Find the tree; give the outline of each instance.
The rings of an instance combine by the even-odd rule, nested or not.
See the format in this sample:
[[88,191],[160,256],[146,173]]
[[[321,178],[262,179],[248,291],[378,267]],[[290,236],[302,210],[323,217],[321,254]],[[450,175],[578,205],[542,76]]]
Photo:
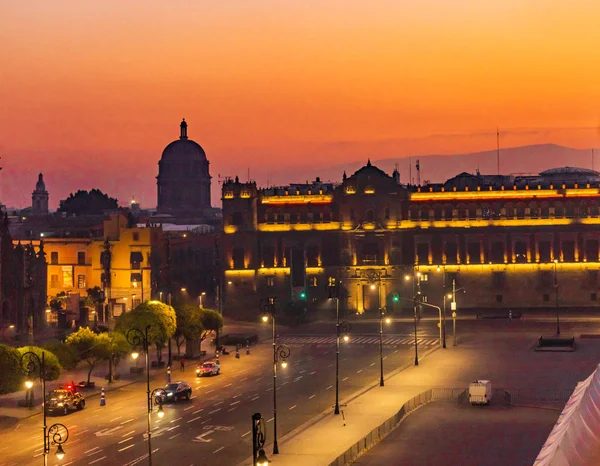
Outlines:
[[150,326],[148,335],[149,345],[155,345],[157,352],[157,360],[162,363],[162,350],[165,346],[166,342],[174,335],[176,328],[176,314],[174,309],[170,306],[158,301],[147,301],[137,306],[133,311],[122,314],[117,321],[115,329],[125,335],[131,330],[135,328],[143,332],[147,326]]
[[80,360],[77,353],[73,347],[63,342],[53,342],[45,345],[44,349],[51,352],[56,355],[60,364],[65,371],[70,371],[76,367]]
[[98,337],[101,346],[107,349],[104,359],[109,361],[109,383],[112,383],[115,372],[119,363],[131,350],[130,346],[123,334],[119,332],[109,332],[107,333],[101,333]]
[[66,307],[66,302],[68,298],[68,294],[65,292],[59,292],[58,294],[52,297],[50,297],[49,301],[49,305],[51,309],[55,311],[59,311]]
[[176,318],[177,322],[176,330],[174,334],[175,343],[176,343],[178,356],[180,356],[180,348],[184,341],[187,340],[200,339],[204,328],[202,322],[201,312],[197,306],[189,304],[175,307]]
[[98,189],[93,189],[90,191],[82,190],[78,190],[75,194],[71,193],[67,199],[60,202],[59,212],[64,212],[68,215],[74,215],[78,216],[85,215],[96,215],[101,214],[105,211],[118,209],[118,202],[116,198],[112,198]]
[[20,365],[20,354],[18,350],[6,345],[0,344],[0,374],[3,374],[0,378],[0,394],[10,393],[18,390],[22,388],[23,380],[23,371]]
[[66,344],[72,346],[79,357],[87,363],[89,368],[88,372],[87,383],[90,383],[91,374],[97,363],[102,360],[106,359],[109,350],[104,339],[99,339],[99,336],[87,327],[82,327],[77,331],[69,335],[66,340]]
[[209,336],[221,330],[223,326],[223,319],[222,315],[218,312],[214,310],[207,308],[202,308],[200,311],[201,320],[203,329],[200,339],[200,344]]
[[[42,351],[44,354],[44,364],[45,366],[44,377],[46,381],[53,381],[59,379],[62,369],[58,357],[52,352],[47,349],[35,346],[27,346],[18,348],[19,358],[27,352],[32,352],[38,356],[41,362],[42,356]],[[27,356],[22,362],[23,375],[27,375],[27,367],[29,360]],[[33,378],[39,377],[39,369],[36,365],[36,371],[30,376]],[[34,361],[37,365],[37,362],[34,358]]]

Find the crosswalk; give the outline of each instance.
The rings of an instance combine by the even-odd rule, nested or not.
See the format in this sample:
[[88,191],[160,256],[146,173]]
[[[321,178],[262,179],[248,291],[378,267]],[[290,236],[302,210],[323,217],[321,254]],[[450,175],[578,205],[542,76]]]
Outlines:
[[[336,337],[331,335],[326,336],[292,335],[280,336],[280,341],[288,346],[293,345],[333,345],[336,341]],[[394,336],[383,336],[383,345],[395,346],[400,345],[414,345],[414,337],[408,336]],[[379,344],[380,340],[379,335],[352,335],[350,339],[346,344]],[[439,339],[435,338],[428,337],[424,338],[417,338],[417,344],[421,346],[433,346],[439,344]]]

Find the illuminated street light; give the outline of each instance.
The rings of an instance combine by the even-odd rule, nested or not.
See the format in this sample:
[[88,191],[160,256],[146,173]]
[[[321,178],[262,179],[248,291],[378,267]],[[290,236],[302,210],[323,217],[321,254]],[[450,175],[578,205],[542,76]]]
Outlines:
[[185,287],[183,287],[179,290],[182,292],[186,292],[187,291]]
[[410,280],[410,276],[409,275],[405,275],[404,277],[405,281],[409,281]]
[[62,445],[58,445],[57,452],[56,450],[55,456],[56,456],[58,460],[62,460],[64,458],[65,454],[64,449],[63,451]]
[[265,314],[262,318],[262,321],[265,323],[267,323],[269,319],[270,318],[266,315]]
[[134,360],[137,360],[139,356],[139,353],[137,352],[133,352],[132,351],[131,356]]
[[371,290],[375,290],[376,289],[376,285],[375,284],[371,284],[373,285],[370,285]]
[[344,341],[347,342],[349,341],[349,337],[348,335],[344,335],[343,338]]
[[391,320],[389,317],[385,319],[385,323],[388,324],[392,323],[391,322]]
[[288,361],[283,360],[285,361],[282,361],[281,365],[283,369],[287,368],[288,363],[286,362]]
[[26,380],[25,383],[25,385],[27,389],[31,389],[33,386],[33,381],[29,380]]

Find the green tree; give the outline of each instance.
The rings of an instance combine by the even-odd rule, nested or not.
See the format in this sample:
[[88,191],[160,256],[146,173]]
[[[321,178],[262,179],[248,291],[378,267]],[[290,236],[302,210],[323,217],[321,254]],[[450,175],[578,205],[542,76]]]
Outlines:
[[200,344],[209,336],[218,332],[222,329],[223,325],[223,319],[222,315],[218,312],[214,310],[207,308],[202,308],[200,311],[200,316],[202,324],[203,329],[200,338]]
[[[19,356],[20,357],[27,352],[32,352],[38,356],[41,362],[42,356],[42,351],[44,354],[44,364],[45,366],[44,377],[46,381],[52,381],[57,380],[60,376],[62,369],[57,356],[47,349],[35,346],[26,346],[18,348]],[[26,356],[22,362],[23,374],[27,374],[27,366],[30,359]],[[32,379],[39,377],[39,368],[36,368],[36,372],[31,375]],[[37,365],[37,362],[34,358],[34,361]]]
[[87,363],[89,369],[87,379],[88,384],[90,383],[91,373],[99,361],[106,359],[109,350],[106,345],[106,341],[102,339],[88,327],[82,327],[77,331],[69,335],[66,340],[66,344],[72,346],[79,357]]
[[180,348],[186,339],[187,340],[200,339],[204,329],[202,321],[201,311],[198,306],[186,304],[180,306],[176,306],[175,309],[177,324],[174,337],[177,348],[177,353],[180,357]]
[[118,365],[123,358],[131,352],[131,348],[124,335],[119,332],[110,332],[106,333],[102,333],[97,336],[102,348],[103,346],[107,351],[103,358],[109,362],[109,382],[112,382]]
[[[174,335],[176,328],[176,314],[174,309],[170,306],[158,301],[147,301],[137,306],[133,311],[122,314],[117,321],[115,329],[125,335],[132,329],[137,329],[144,332],[146,327],[150,326],[148,336],[149,344],[156,346],[158,362],[162,362],[162,350],[165,346],[168,339]],[[141,348],[136,349],[141,350]]]
[[55,311],[59,311],[65,308],[66,308],[66,302],[68,298],[68,294],[65,292],[59,292],[57,295],[50,297],[49,301],[49,305],[51,309]]
[[105,211],[118,209],[118,202],[116,198],[112,198],[98,189],[92,189],[91,191],[83,190],[78,190],[75,194],[71,193],[67,199],[60,202],[59,212],[64,212],[68,215],[74,215],[78,216],[85,215],[96,215],[101,214]]
[[6,345],[0,344],[0,394],[4,394],[13,392],[23,388],[23,375],[24,373],[20,365],[20,355],[19,351],[12,347]]
[[55,354],[59,362],[63,369],[69,371],[75,368],[80,360],[77,353],[73,347],[63,342],[53,342],[44,346],[44,349],[49,351]]

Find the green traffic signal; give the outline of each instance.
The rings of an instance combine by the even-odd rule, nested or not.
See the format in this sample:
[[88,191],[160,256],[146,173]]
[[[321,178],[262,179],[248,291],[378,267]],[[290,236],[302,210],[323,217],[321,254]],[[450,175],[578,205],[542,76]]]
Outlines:
[[398,302],[399,301],[399,297],[398,294],[394,294],[393,296],[393,300],[394,302]]
[[299,296],[301,299],[305,299],[306,297],[306,293],[304,290],[300,292]]

